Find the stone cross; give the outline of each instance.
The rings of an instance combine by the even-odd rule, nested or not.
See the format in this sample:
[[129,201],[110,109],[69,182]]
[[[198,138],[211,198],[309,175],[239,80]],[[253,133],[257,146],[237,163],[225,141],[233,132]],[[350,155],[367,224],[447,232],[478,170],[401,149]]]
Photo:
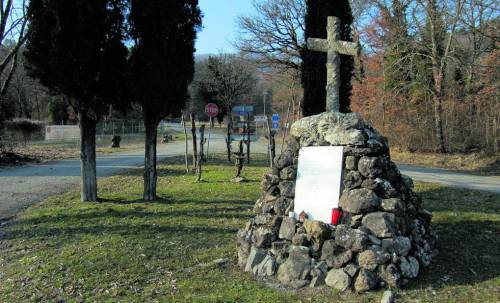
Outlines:
[[322,52],[326,52],[328,54],[327,61],[327,79],[326,94],[327,98],[326,103],[326,112],[340,112],[340,106],[339,94],[340,86],[340,55],[344,55],[357,56],[359,51],[359,45],[355,43],[343,41],[340,40],[340,18],[330,16],[328,18],[327,35],[327,39],[309,38],[307,42],[307,46],[310,50]]

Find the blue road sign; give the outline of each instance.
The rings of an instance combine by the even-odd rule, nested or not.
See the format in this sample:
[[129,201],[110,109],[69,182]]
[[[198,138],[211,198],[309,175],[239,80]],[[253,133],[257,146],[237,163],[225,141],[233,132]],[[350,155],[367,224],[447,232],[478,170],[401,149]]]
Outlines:
[[273,130],[275,130],[279,129],[279,123],[277,122],[273,122],[272,125]]
[[272,119],[273,122],[279,122],[280,118],[279,120],[279,114],[273,114]]

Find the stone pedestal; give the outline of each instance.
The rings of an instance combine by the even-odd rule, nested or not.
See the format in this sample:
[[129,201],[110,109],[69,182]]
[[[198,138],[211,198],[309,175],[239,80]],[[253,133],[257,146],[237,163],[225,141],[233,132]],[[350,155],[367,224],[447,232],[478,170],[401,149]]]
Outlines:
[[[352,289],[359,292],[367,291],[383,287],[397,287],[418,276],[422,269],[431,263],[437,237],[430,226],[432,214],[423,208],[421,197],[413,192],[413,183],[410,177],[402,175],[391,160],[387,140],[363,120],[359,114],[324,113],[320,115],[304,118],[293,125],[291,131],[292,138],[288,141],[285,151],[276,158],[273,172],[264,176],[262,183],[263,194],[255,204],[255,216],[237,235],[239,266],[257,276],[277,278],[283,285],[295,288],[307,286],[316,287],[326,284],[342,291]],[[294,192],[299,150],[302,146],[344,146],[344,171],[343,190],[340,200],[340,206],[346,214],[341,225],[334,226],[317,221],[306,221],[302,223],[287,216],[294,208]]]

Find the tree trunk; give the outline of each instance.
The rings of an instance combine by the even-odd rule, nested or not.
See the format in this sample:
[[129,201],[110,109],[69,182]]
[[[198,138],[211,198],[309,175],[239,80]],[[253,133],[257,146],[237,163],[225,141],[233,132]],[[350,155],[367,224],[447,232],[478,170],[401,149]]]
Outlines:
[[81,173],[81,201],[84,202],[97,201],[97,188],[96,165],[96,149],[95,145],[96,139],[96,120],[90,117],[86,111],[82,111],[80,114],[80,131]]
[[446,151],[444,141],[443,125],[442,118],[443,104],[442,81],[442,73],[437,73],[439,74],[435,74],[434,81],[434,93],[433,98],[434,106],[435,126],[437,145],[437,151],[441,153],[445,153]]
[[185,141],[185,163],[186,173],[189,173],[188,153],[188,140],[186,126],[186,121],[184,116],[184,112],[182,112],[182,125],[184,133]]
[[153,201],[157,198],[156,194],[157,178],[156,162],[157,158],[157,132],[158,122],[156,118],[152,119],[146,116],[145,117],[145,152],[144,177],[144,192],[143,197],[145,201]]
[[198,156],[197,143],[196,130],[195,115],[193,114],[191,114],[191,126],[192,126],[191,130],[192,134],[193,152],[193,165],[196,171],[197,165],[197,160]]

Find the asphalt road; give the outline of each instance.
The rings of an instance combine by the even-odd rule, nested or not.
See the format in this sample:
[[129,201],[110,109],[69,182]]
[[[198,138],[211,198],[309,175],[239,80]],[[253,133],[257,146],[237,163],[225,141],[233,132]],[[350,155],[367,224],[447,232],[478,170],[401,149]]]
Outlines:
[[[80,166],[79,159],[55,161],[41,165],[30,165],[14,168],[0,169],[0,219],[12,217],[21,210],[52,195],[64,192],[79,187]],[[435,183],[439,183],[449,186],[488,191],[500,194],[500,177],[490,177],[476,176],[442,169],[438,169],[400,165],[401,172],[410,176],[416,180]],[[98,156],[97,163],[97,173],[99,177],[104,177],[123,173],[130,169],[143,167],[143,151],[139,151],[113,154],[112,155]],[[158,161],[169,157],[183,155],[185,146],[183,142],[158,145]],[[215,135],[210,145],[210,152],[223,152],[225,147],[223,135]],[[253,143],[252,151],[259,153],[266,153],[266,146],[262,143]]]

